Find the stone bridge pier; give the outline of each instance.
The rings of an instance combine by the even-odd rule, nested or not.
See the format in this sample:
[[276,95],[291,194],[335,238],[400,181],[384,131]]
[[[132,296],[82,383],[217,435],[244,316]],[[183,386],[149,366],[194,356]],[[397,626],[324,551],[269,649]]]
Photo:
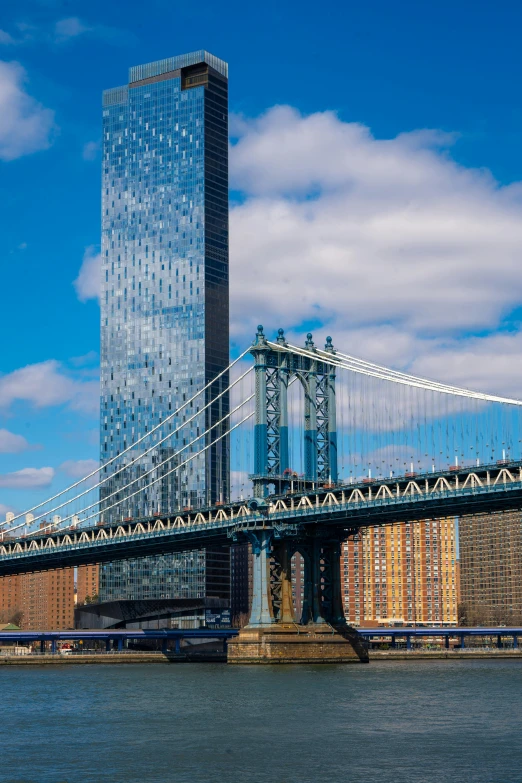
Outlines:
[[[259,529],[248,534],[253,554],[253,600],[249,623],[228,646],[228,662],[237,664],[282,663],[356,663],[368,661],[367,649],[357,631],[346,624],[342,606],[339,532],[320,529],[304,535],[282,535],[280,531],[269,529]],[[292,589],[291,560],[296,551],[304,558],[304,589],[301,618],[295,616]]]

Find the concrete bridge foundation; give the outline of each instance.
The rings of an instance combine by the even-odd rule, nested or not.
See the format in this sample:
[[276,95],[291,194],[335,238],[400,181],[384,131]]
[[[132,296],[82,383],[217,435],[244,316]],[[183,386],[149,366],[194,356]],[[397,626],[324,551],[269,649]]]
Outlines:
[[[227,662],[235,664],[306,663],[356,663],[368,661],[367,648],[356,630],[347,625],[343,614],[340,585],[340,552],[338,536],[325,535],[325,531],[314,537],[300,540],[296,538],[279,538],[274,540],[272,530],[262,529],[251,535],[253,555],[253,600],[250,621],[228,645]],[[305,561],[303,613],[300,619],[295,618],[292,593],[291,559],[296,550],[301,553]]]
[[356,631],[347,626],[338,630],[325,623],[303,625],[287,623],[275,623],[267,626],[246,626],[237,637],[229,642],[227,660],[229,664],[336,663],[353,663],[368,662],[368,654],[366,648]]

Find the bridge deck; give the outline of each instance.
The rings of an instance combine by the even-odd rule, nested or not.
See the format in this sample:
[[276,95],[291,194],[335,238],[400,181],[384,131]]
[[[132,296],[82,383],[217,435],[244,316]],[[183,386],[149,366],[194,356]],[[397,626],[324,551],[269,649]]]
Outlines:
[[266,512],[253,512],[245,501],[137,520],[128,520],[109,525],[100,523],[93,527],[39,532],[21,538],[0,540],[0,575],[58,568],[229,544],[246,532],[268,527],[276,532],[304,535],[315,526],[326,525],[341,529],[347,537],[361,527],[403,521],[510,510],[522,508],[522,462],[503,462],[492,465],[416,475],[412,474],[372,481],[321,487],[312,491],[269,497]]

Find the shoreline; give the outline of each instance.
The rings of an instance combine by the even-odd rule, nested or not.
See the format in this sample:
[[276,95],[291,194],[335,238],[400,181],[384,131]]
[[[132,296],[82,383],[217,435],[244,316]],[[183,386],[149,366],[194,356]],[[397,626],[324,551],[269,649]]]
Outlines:
[[[180,654],[136,652],[130,653],[107,653],[76,655],[0,655],[0,666],[26,666],[107,664],[105,665],[144,663],[179,664],[184,663],[226,663],[226,654],[221,652]],[[369,652],[370,663],[374,661],[420,661],[435,660],[522,659],[522,650],[516,649],[466,650],[374,650]]]

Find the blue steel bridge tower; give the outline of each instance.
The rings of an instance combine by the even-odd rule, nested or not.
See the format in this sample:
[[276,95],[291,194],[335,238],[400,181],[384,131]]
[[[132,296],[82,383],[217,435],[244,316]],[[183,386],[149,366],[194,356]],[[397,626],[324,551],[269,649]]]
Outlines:
[[[128,84],[103,92],[101,361],[101,462],[113,458],[180,406],[226,368],[229,362],[228,196],[228,65],[204,50],[130,68]],[[198,553],[115,563],[101,568],[101,598],[138,598],[227,596],[229,588],[228,553]],[[106,511],[105,517],[138,517],[153,513],[167,513],[181,507],[197,507],[228,499],[229,465],[228,441],[225,437],[183,468],[130,499],[128,506]],[[205,431],[228,412],[228,395],[224,395],[154,456],[161,463],[187,442]],[[200,402],[200,408],[229,384],[226,372]],[[107,496],[133,477],[128,470],[108,483]],[[209,439],[215,440],[223,431],[217,426]],[[166,461],[165,474],[175,465],[174,461]],[[154,465],[152,461],[141,468],[143,473]],[[184,421],[172,421],[173,430]]]
[[[304,352],[293,352],[288,350],[283,329],[279,329],[276,344],[269,344],[264,334],[262,326],[258,326],[256,337],[250,350],[255,362],[255,398],[254,471],[253,480],[255,497],[264,497],[271,485],[279,492],[286,489],[290,483],[288,401],[288,385],[293,380],[297,380],[303,389],[304,397],[304,482],[311,487],[316,484],[335,483],[338,479],[335,384],[335,367],[316,354],[311,332],[307,334]],[[325,351],[334,355],[334,350],[331,337],[327,337]]]

